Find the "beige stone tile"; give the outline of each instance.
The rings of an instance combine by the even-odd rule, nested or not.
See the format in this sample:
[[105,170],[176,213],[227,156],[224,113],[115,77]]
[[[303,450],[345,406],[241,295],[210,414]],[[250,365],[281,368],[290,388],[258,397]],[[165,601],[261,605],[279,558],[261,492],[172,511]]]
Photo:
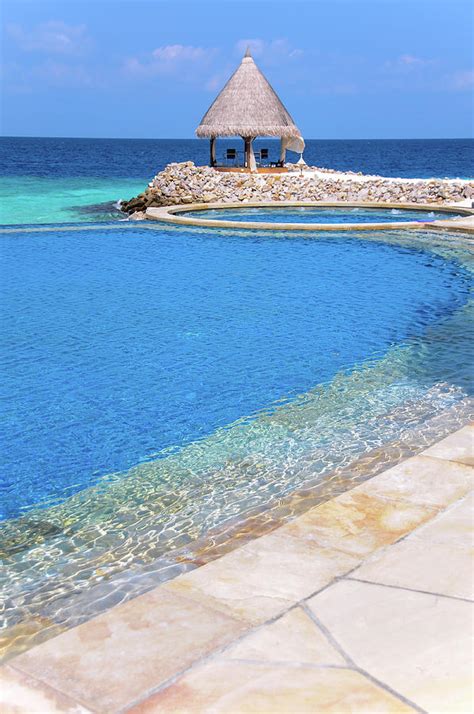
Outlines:
[[407,460],[369,480],[357,487],[352,491],[395,500],[405,500],[414,503],[443,508],[465,496],[474,486],[474,470],[468,466],[435,458],[422,456],[417,456]]
[[0,711],[4,714],[87,714],[88,710],[59,692],[39,682],[9,666],[6,666],[0,669]]
[[190,672],[170,687],[152,697],[147,701],[131,710],[130,714],[245,714],[321,714],[325,712],[336,714],[385,714],[410,712],[414,710],[357,672],[345,669],[322,669],[236,662],[215,661]]
[[337,576],[347,572],[358,564],[359,560],[345,553],[318,547],[315,543],[281,535],[277,532],[262,537],[202,567],[185,574],[163,585],[162,589],[172,593],[177,593],[206,604],[254,624],[258,624],[285,611],[295,602],[309,595],[327,584]]
[[460,501],[454,504],[435,518],[415,531],[410,537],[410,539],[415,538],[423,541],[428,547],[434,543],[443,543],[458,547],[469,548],[473,544],[474,526],[474,494],[471,493]]
[[279,534],[300,538],[313,539],[315,543],[323,547],[333,548],[357,555],[367,555],[380,548],[390,544],[413,530],[422,523],[433,518],[437,511],[432,507],[400,501],[389,501],[354,489],[342,495],[312,509],[291,523],[281,528]]
[[441,441],[424,451],[423,455],[459,462],[467,465],[474,466],[474,425],[469,425],[450,435]]
[[345,661],[341,654],[331,645],[325,636],[308,615],[300,608],[295,608],[284,615],[276,621],[263,627],[229,648],[222,655],[223,659],[232,659],[257,660],[261,662],[283,662],[304,663],[324,665],[346,665]]
[[245,629],[243,623],[196,603],[165,592],[159,588],[112,609],[102,615],[26,652],[14,659],[15,668],[27,673],[78,700],[95,711],[114,712],[128,706],[138,697],[150,689],[158,686],[184,668],[240,635]]
[[389,585],[414,589],[442,595],[473,599],[473,557],[468,548],[454,548],[450,545],[438,543],[426,544],[416,539],[402,541],[389,549],[379,556],[376,556],[354,572],[352,577]]
[[472,705],[472,607],[470,603],[452,599],[347,580],[343,580],[333,585],[309,601],[308,605],[356,664],[427,711],[453,713],[470,712]]
[[474,598],[474,590],[472,543],[472,521],[471,498],[456,504],[402,541],[373,556],[352,573],[352,577],[390,585],[427,591],[455,597]]

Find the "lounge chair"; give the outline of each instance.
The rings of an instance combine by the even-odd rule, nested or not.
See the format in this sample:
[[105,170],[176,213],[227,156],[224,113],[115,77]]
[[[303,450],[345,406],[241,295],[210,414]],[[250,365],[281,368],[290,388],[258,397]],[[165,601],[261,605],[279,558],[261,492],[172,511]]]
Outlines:
[[237,152],[235,148],[230,148],[232,149],[227,149],[225,155],[225,161],[227,165],[229,162],[233,162],[234,166],[236,164],[237,158]]

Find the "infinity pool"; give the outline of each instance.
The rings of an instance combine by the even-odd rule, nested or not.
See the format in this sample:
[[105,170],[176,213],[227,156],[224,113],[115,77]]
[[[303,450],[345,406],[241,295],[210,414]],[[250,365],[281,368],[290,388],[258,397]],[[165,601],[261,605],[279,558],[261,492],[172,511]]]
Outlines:
[[313,503],[348,488],[362,471],[351,466],[367,458],[363,478],[398,454],[410,454],[471,418],[471,257],[463,237],[432,233],[321,233],[316,236],[225,232],[129,225],[84,229],[3,232],[0,236],[1,254],[3,461],[0,479],[3,521],[0,525],[0,549],[5,565],[0,579],[7,606],[4,620],[9,628],[34,619],[35,627],[12,641],[13,652],[32,644],[37,633],[73,625],[188,568],[209,544],[225,548],[242,522],[257,518],[268,524],[293,512],[296,492],[300,509],[309,492]]
[[462,216],[462,214],[438,211],[378,208],[354,207],[350,208],[316,207],[250,207],[246,208],[228,208],[181,212],[180,215],[201,219],[287,223],[366,223],[414,221],[427,222]]
[[439,319],[462,305],[467,297],[467,276],[457,264],[424,252],[358,240],[276,240],[271,238],[209,235],[137,230],[53,231],[3,236],[2,310],[5,417],[4,428],[3,517],[11,517],[38,503],[49,503],[97,482],[103,475],[122,470],[203,437],[221,427],[332,379],[341,369],[350,369],[364,360],[382,357],[390,347],[422,334]]

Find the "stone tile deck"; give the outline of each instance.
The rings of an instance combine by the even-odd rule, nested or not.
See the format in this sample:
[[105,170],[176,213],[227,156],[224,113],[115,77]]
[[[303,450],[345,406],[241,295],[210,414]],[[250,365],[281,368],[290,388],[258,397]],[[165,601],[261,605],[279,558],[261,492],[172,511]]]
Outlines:
[[217,713],[228,714],[289,712],[377,713],[421,711],[468,714],[473,708],[471,680],[472,670],[473,581],[470,554],[472,524],[473,456],[474,426],[467,426],[424,452],[384,472],[340,496],[314,508],[283,527],[58,636],[16,657],[1,669],[1,713],[26,712],[130,712],[134,714]]

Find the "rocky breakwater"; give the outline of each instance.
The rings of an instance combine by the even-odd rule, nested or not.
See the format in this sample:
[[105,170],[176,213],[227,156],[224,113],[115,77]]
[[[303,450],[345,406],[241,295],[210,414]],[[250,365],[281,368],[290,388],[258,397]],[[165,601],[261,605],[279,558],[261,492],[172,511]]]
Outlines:
[[193,162],[170,164],[151,181],[145,191],[129,201],[122,202],[121,209],[133,218],[144,218],[147,207],[198,203],[268,201],[328,201],[448,204],[474,198],[474,182],[461,180],[421,179],[399,179],[340,172],[308,167],[302,172],[297,167],[291,167],[287,173],[275,174],[258,174],[221,172],[209,167],[195,166]]

